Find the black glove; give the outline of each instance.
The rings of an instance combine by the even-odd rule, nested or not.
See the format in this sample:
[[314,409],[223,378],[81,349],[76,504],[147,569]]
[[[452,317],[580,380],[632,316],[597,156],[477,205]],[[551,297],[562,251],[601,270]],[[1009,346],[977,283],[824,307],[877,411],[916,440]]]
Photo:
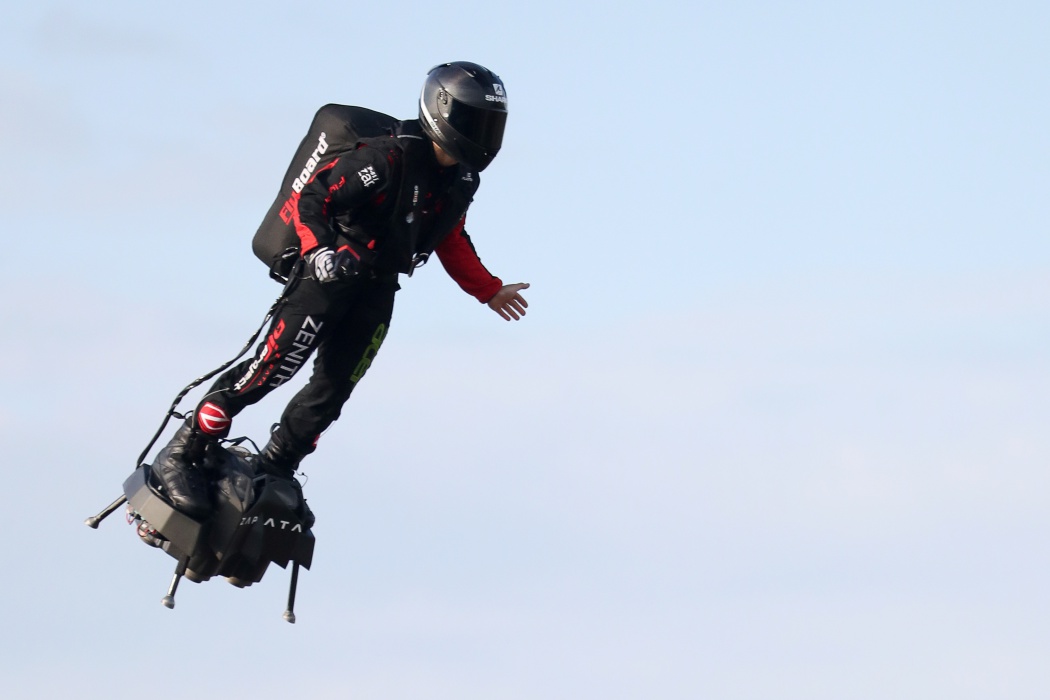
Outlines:
[[361,268],[361,258],[355,251],[348,246],[344,245],[336,251],[334,262],[335,268],[338,276],[342,278],[348,278],[357,275]]

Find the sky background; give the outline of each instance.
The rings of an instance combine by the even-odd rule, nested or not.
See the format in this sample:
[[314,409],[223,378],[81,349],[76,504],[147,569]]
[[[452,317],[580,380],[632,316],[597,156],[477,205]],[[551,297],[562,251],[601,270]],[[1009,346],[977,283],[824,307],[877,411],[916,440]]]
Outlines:
[[[0,8],[0,200],[3,242],[0,446],[2,453],[0,694],[8,698],[194,697],[408,699],[1032,699],[1050,696],[1049,323],[1050,5],[1036,2],[604,2],[460,3],[58,2],[43,0]],[[217,580],[180,586],[174,612],[160,606],[175,561],[139,543],[118,512],[94,532],[81,522],[113,499],[179,388],[237,353],[280,290],[250,252],[250,241],[315,110],[327,102],[362,105],[412,119],[426,70],[445,60],[476,60],[504,77],[511,111],[503,151],[486,172],[467,224],[484,262],[507,282],[530,281],[528,318],[508,324],[459,290],[435,263],[405,282],[383,352],[305,469],[318,539],[313,568],[300,577],[296,626],[282,622],[288,573],[276,567],[246,591]],[[234,431],[261,440],[295,388],[284,388],[237,418]]]

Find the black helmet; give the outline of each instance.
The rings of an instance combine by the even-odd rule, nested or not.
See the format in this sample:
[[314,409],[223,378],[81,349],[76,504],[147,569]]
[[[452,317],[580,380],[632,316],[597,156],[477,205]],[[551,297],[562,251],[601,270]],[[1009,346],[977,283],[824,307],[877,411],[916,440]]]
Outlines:
[[507,97],[502,80],[494,73],[478,64],[460,61],[439,65],[429,71],[420,98],[420,121],[424,130],[431,139],[447,153],[458,161],[478,171],[483,170],[494,158],[501,146],[507,115]]

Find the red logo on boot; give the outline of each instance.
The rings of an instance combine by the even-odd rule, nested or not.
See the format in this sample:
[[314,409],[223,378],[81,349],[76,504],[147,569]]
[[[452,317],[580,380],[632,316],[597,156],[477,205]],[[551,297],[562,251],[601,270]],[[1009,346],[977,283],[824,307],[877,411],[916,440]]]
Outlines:
[[197,421],[199,426],[204,433],[211,435],[224,435],[231,423],[231,420],[224,409],[210,402],[206,402],[199,410],[197,416]]

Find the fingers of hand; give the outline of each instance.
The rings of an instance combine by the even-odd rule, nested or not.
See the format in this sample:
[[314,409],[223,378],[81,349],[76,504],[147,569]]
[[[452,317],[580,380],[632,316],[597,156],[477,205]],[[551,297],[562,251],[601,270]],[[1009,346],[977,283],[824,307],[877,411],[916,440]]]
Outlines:
[[518,320],[526,314],[527,302],[518,292],[529,287],[529,283],[520,283],[504,286],[489,302],[489,306],[507,321]]
[[525,315],[524,307],[513,299],[501,305],[498,310],[503,317],[507,320],[519,320],[521,316]]

